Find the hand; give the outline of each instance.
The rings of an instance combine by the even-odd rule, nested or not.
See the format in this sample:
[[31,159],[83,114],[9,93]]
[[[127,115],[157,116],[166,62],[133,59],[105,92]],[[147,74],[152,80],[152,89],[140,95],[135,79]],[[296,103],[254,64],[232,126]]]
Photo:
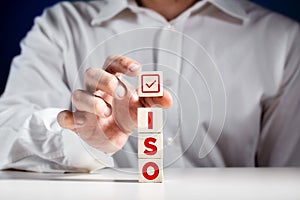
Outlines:
[[137,89],[120,78],[120,75],[124,74],[130,76],[137,76],[141,69],[140,64],[130,58],[123,56],[111,56],[106,59],[104,66],[105,70],[98,68],[88,68],[85,73],[84,77],[86,90],[76,90],[72,95],[72,102],[77,111],[73,112],[67,110],[59,113],[57,118],[58,122],[62,128],[70,129],[76,133],[86,142],[93,147],[107,153],[112,153],[121,149],[125,144],[129,136],[137,128],[137,108],[142,107],[150,107],[157,104],[163,108],[169,108],[172,104],[172,99],[170,94],[165,89],[162,97],[146,97],[142,98],[137,96]]

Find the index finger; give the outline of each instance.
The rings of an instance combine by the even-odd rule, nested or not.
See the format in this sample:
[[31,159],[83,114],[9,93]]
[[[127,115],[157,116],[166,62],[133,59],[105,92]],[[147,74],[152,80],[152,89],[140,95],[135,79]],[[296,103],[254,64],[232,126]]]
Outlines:
[[137,76],[141,69],[141,65],[136,61],[128,57],[119,55],[110,55],[106,60],[103,67],[105,71],[106,71],[117,76],[120,74],[125,74],[129,76]]

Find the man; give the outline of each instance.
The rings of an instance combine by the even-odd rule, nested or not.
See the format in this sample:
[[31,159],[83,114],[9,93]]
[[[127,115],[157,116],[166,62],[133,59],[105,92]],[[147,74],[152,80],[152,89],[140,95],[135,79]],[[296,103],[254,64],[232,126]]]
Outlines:
[[[91,171],[106,167],[137,167],[137,142],[134,131],[136,127],[136,111],[138,107],[160,106],[166,109],[164,132],[164,165],[174,167],[227,166],[300,166],[300,134],[299,130],[300,112],[300,77],[299,72],[300,34],[299,25],[291,20],[261,8],[247,1],[230,0],[186,1],[163,0],[141,1],[114,0],[73,3],[64,2],[46,10],[42,17],[37,18],[34,26],[22,43],[22,53],[13,62],[10,75],[5,92],[1,98],[0,107],[1,169],[9,168],[38,171]],[[135,77],[142,70],[164,70],[166,89],[162,98],[139,98],[136,94],[136,84],[128,76]],[[67,108],[71,109],[70,95],[75,112],[63,111]]]

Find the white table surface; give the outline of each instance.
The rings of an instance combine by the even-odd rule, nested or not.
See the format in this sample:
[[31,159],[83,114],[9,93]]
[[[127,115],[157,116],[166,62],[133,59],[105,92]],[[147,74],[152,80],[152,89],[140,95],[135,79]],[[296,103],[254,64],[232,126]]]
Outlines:
[[291,199],[300,200],[300,168],[196,168],[192,169],[164,169],[164,183],[138,183],[135,170],[126,169],[122,172],[115,169],[107,169],[100,171],[96,174],[51,174],[35,173],[12,171],[4,171],[0,172],[0,200],[12,200],[16,199],[25,200],[56,200],[60,199],[67,200],[76,200],[80,199],[89,200],[137,200],[149,199],[153,200],[166,199],[174,200],[179,199],[189,200],[194,199],[198,200],[219,199],[249,199],[253,200],[260,199],[275,199],[286,200]]

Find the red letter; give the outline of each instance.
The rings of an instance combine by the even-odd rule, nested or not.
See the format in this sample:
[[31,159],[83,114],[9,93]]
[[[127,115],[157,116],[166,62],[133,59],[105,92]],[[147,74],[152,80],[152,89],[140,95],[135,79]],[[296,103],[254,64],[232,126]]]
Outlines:
[[148,129],[153,129],[153,112],[148,112]]
[[[146,149],[144,152],[146,155],[153,155],[157,153],[157,147],[154,145],[155,141],[156,143],[156,139],[151,137],[150,138],[146,138],[144,142],[145,147],[151,149],[151,151],[150,151]],[[152,143],[154,144],[151,144],[150,143],[150,142]]]
[[[159,168],[156,164],[156,163],[153,162],[149,162],[145,164],[142,169],[143,176],[148,180],[154,180],[159,174]],[[154,171],[155,172],[151,175],[148,174],[147,170],[149,167],[153,167]]]

